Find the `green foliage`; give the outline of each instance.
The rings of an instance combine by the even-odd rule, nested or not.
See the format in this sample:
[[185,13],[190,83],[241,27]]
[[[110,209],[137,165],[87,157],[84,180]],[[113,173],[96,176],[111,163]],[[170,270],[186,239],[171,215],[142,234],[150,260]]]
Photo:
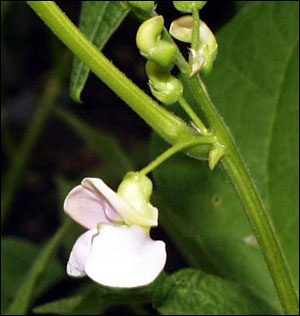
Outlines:
[[[82,1],[82,9],[81,11],[79,28],[96,47],[100,50],[102,49],[113,34],[118,28],[129,11],[121,5],[119,1]],[[89,73],[89,68],[80,60],[75,56],[74,58],[70,86],[70,93],[74,101],[81,102],[81,93],[86,83]]]
[[[1,240],[1,314],[4,315],[16,292],[16,287],[22,284],[26,278],[26,276],[32,265],[32,261],[37,258],[41,250],[41,248],[27,241],[10,237],[6,237]],[[34,298],[41,296],[44,293],[52,286],[62,279],[65,273],[61,264],[56,259],[51,259],[48,268],[43,276],[43,282],[38,283],[35,289]]]
[[210,275],[204,273],[198,270],[186,269],[178,272],[170,276],[163,274],[152,284],[146,287],[134,289],[115,289],[102,287],[98,285],[93,285],[83,288],[77,295],[42,305],[34,309],[34,313],[43,314],[70,315],[98,315],[103,312],[109,307],[114,305],[151,303],[161,313],[167,315],[258,315],[276,315],[276,311],[255,296],[248,290],[233,282]]
[[188,269],[184,269],[157,283],[154,292],[154,305],[162,315],[277,315],[276,311],[267,305],[260,299],[253,295],[250,291],[235,283],[221,278],[206,274],[198,270]]
[[153,284],[149,286],[135,289],[121,289],[107,288],[94,284],[84,288],[79,295],[45,304],[34,309],[34,313],[43,314],[68,315],[98,315],[104,312],[108,307],[116,305],[139,304],[152,302],[151,300],[153,289]]
[[32,300],[36,292],[36,288],[41,281],[42,283],[44,276],[45,272],[49,266],[50,260],[54,255],[68,230],[71,224],[71,220],[66,220],[65,222],[57,232],[50,240],[47,244],[40,252],[36,259],[24,278],[23,281],[15,292],[14,300],[13,300],[6,313],[8,315],[25,315],[29,308],[32,302]]
[[[208,91],[235,137],[241,152],[275,223],[285,253],[293,273],[295,283],[298,283],[298,223],[298,149],[297,145],[298,131],[298,70],[297,66],[298,54],[298,2],[265,2],[251,5],[240,12],[217,36],[220,49],[214,70],[207,80]],[[188,247],[188,260],[198,266],[205,264],[254,290],[256,294],[274,305],[278,305],[276,294],[260,250],[255,240],[236,194],[221,169],[216,168],[212,174],[205,164],[199,165],[198,161],[193,161],[182,156],[177,156],[158,169],[155,176],[158,189],[171,210],[160,214],[168,232],[175,237],[180,248]],[[156,138],[153,145],[155,155],[166,147]],[[168,221],[170,216],[174,217],[171,221],[176,226],[169,226]],[[184,246],[191,242],[194,247]],[[179,230],[185,234],[178,235]]]

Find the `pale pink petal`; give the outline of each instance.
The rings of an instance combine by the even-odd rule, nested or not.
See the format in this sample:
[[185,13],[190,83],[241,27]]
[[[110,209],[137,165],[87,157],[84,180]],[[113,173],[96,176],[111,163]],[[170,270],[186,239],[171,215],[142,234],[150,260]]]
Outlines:
[[[83,180],[81,185],[75,187],[68,195],[65,200],[64,205],[64,209],[67,214],[73,219],[86,228],[89,229],[95,228],[99,222],[104,223],[111,224],[113,219],[116,218],[120,219],[120,217],[110,204],[108,203],[106,199],[93,185],[91,180],[88,178]],[[107,213],[112,214],[111,218],[107,217]]]
[[67,271],[68,275],[75,277],[81,277],[85,275],[85,265],[91,248],[92,240],[97,234],[97,229],[93,229],[86,232],[79,237],[75,243],[72,249],[67,266]]
[[120,201],[119,203],[117,202],[121,199],[123,201],[117,194],[116,192],[115,192],[100,179],[96,178],[86,178],[82,180],[81,184],[87,189],[88,189],[93,192],[99,196],[105,205],[104,210],[105,214],[108,219],[114,221],[121,222],[124,220],[119,212],[119,208],[124,205],[120,205]]
[[85,269],[86,274],[97,283],[107,286],[125,288],[144,286],[152,282],[160,273],[163,269],[166,261],[166,253],[164,241],[154,241],[150,238],[149,233],[145,231],[139,226],[117,226],[103,225],[100,230],[100,233],[94,238],[89,256],[86,262]]
[[98,190],[99,194],[106,198],[107,203],[112,207],[105,209],[106,214],[111,220],[116,221],[120,221],[122,218],[124,222],[129,225],[152,226],[157,226],[157,216],[154,218],[147,218],[123,199],[114,191],[107,186],[101,179],[95,178],[87,178],[82,181],[83,186],[91,186],[95,189]]

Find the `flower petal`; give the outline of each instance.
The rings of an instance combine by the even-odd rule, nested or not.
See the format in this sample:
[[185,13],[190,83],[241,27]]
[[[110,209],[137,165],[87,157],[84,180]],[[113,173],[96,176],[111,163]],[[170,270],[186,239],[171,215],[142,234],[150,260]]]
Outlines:
[[67,271],[68,275],[75,277],[81,277],[85,275],[85,270],[84,270],[87,259],[90,252],[93,237],[98,234],[97,233],[97,229],[96,228],[86,232],[79,237],[75,243],[72,249],[67,266]]
[[93,187],[93,190],[97,190],[101,196],[105,198],[109,206],[104,210],[109,219],[116,221],[121,221],[121,218],[128,225],[153,226],[157,226],[157,221],[158,213],[156,208],[152,208],[154,209],[155,216],[150,217],[146,217],[143,213],[138,212],[137,210],[121,197],[114,191],[107,186],[101,179],[95,178],[87,178],[82,181],[82,184],[85,186]]
[[116,287],[127,288],[143,286],[149,284],[157,277],[164,267],[166,260],[166,256],[165,243],[161,241],[153,241],[150,237],[149,233],[144,231],[140,226],[118,226],[102,225],[100,229],[100,233],[94,238],[89,256],[86,263],[85,270],[86,274],[97,283],[107,286]]
[[[80,185],[75,187],[68,195],[65,200],[64,205],[64,209],[67,214],[76,221],[87,229],[91,229],[96,227],[99,222],[103,223],[112,224],[114,220],[121,220],[121,217],[113,207],[95,186],[94,183],[95,182],[93,178],[85,178]],[[99,179],[95,179],[101,181],[106,188],[107,186]]]

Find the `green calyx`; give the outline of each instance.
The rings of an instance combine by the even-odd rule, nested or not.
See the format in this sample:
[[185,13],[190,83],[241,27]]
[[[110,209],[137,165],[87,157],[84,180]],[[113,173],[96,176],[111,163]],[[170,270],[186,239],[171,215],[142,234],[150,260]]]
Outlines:
[[171,69],[173,66],[178,53],[178,49],[175,44],[162,38],[162,33],[164,26],[164,18],[161,16],[157,16],[147,20],[141,24],[138,30],[136,37],[136,43],[140,51],[141,55],[145,57],[146,59],[154,61],[163,67]]
[[149,222],[154,223],[150,226],[156,226],[157,224],[158,212],[157,208],[153,207],[150,202],[150,198],[152,193],[153,186],[151,181],[146,175],[142,175],[138,172],[128,172],[125,176],[118,189],[117,194],[121,197],[131,206],[135,209],[137,215],[136,221],[133,214],[131,214],[130,223],[134,224],[138,223],[139,225],[143,224],[140,218],[144,218],[145,224],[141,226],[148,226]]
[[176,77],[172,76],[170,72],[165,70],[165,69],[156,63],[152,61],[147,61],[146,66],[146,72],[148,76],[149,80],[149,85],[152,93],[158,100],[167,105],[177,102],[182,95],[183,91],[183,86],[181,82]]
[[208,1],[173,1],[173,3],[176,9],[181,12],[185,13],[189,13],[194,12],[192,11],[196,9],[198,10],[202,9],[202,8],[206,3]]

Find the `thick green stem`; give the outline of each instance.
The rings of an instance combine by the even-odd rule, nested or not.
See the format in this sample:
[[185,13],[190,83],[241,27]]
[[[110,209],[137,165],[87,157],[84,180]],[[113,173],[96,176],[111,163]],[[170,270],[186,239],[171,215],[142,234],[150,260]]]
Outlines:
[[153,161],[141,170],[140,169],[140,174],[145,175],[152,171],[156,168],[162,163],[166,160],[173,156],[175,154],[181,151],[186,148],[201,144],[203,144],[210,145],[215,143],[216,141],[216,137],[207,137],[199,136],[199,137],[179,143],[176,144],[167,150]]
[[[68,18],[53,1],[26,1],[30,6],[68,48],[80,59],[106,84],[155,130],[158,134],[168,142],[172,144],[189,139],[198,135],[196,130],[187,125],[184,121],[162,107],[140,89],[106,58],[80,31]],[[187,153],[196,158],[203,158],[207,152],[202,148],[194,148]]]
[[221,160],[222,165],[229,176],[235,188],[244,207],[247,216],[257,239],[262,249],[263,254],[274,282],[280,300],[285,313],[288,315],[297,315],[299,312],[299,299],[293,284],[288,266],[282,251],[271,221],[267,214],[261,199],[253,182],[247,170],[231,134],[227,127],[208,96],[204,85],[198,76],[191,79],[186,76],[185,80],[194,97],[207,117],[210,127],[220,143],[226,147],[226,154]]

